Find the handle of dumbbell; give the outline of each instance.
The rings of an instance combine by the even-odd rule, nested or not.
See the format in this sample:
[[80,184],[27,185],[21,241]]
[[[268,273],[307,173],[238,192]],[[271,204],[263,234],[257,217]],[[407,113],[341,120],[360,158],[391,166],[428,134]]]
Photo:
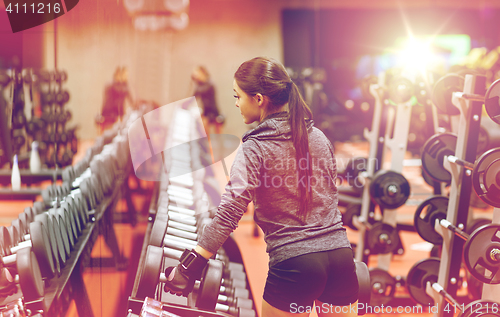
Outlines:
[[194,241],[197,240],[198,236],[196,233],[191,232],[184,230],[179,229],[169,226],[167,226],[166,234],[176,236],[182,238],[183,238]]
[[474,168],[474,164],[471,163],[460,159],[458,157],[451,155],[446,156],[446,158],[449,162],[454,163],[465,168],[469,170],[473,170]]
[[496,248],[493,248],[490,252],[490,256],[491,260],[495,261],[496,262],[500,262],[500,249]]
[[187,224],[184,222],[177,221],[179,220],[183,221],[180,219],[171,218],[169,214],[168,226],[179,230],[186,231],[192,233],[197,233],[198,229],[196,220],[194,225],[190,223],[191,224]]
[[197,219],[194,217],[193,216],[185,215],[172,211],[171,210],[168,214],[169,221],[174,221],[177,223],[182,223],[183,225],[192,226],[196,226],[197,224]]
[[484,102],[485,100],[485,96],[477,94],[472,94],[460,92],[454,92],[454,96],[455,94],[457,97],[473,101],[477,101]]
[[447,293],[441,285],[437,283],[433,283],[432,286],[433,289],[440,294],[451,304],[455,307],[458,307],[459,309],[462,307],[460,303],[459,303],[448,293]]
[[32,246],[31,240],[28,240],[20,242],[17,245],[12,247],[11,249],[11,253],[13,254],[17,253],[17,251],[23,248],[29,247],[33,247]]
[[191,216],[195,216],[197,211],[186,208],[175,206],[170,204],[168,207],[168,210],[171,211],[175,211],[179,213],[189,215]]
[[453,232],[459,237],[466,241],[469,239],[469,234],[468,234],[452,224],[452,223],[445,219],[441,219],[439,223],[440,223],[441,226],[448,229]]

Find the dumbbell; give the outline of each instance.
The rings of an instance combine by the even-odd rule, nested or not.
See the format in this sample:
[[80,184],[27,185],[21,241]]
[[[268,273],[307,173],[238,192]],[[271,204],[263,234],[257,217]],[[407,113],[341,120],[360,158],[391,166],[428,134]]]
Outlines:
[[[215,259],[220,261],[224,263],[225,265],[225,270],[238,272],[238,271],[242,272],[244,271],[244,267],[242,264],[234,262],[230,262],[228,258],[220,255],[216,253],[215,258]],[[183,252],[183,251],[178,250],[165,247],[163,252],[164,256],[175,259],[179,260],[181,256]],[[241,280],[245,280],[246,276],[245,274],[244,278],[238,278]]]
[[[150,234],[150,238],[149,245],[152,245],[160,247],[164,245],[168,247],[165,251],[166,256],[169,256],[173,258],[179,258],[182,253],[180,250],[194,248],[196,245],[197,234],[192,232],[198,229],[198,227],[192,227],[191,232],[176,228],[169,227],[173,222],[169,219],[168,215],[160,215],[162,216],[157,216],[153,224]],[[236,270],[238,266],[240,271],[243,271],[243,265],[234,263],[236,264],[229,266],[231,270]],[[210,222],[212,219],[202,219],[201,222]],[[187,225],[175,223],[175,225],[182,225],[178,227],[186,226]],[[202,223],[201,227],[203,227]]]
[[64,228],[59,228],[58,222],[55,218],[57,217],[48,212],[44,212],[35,216],[35,221],[38,221],[44,224],[44,227],[48,228],[49,234],[50,245],[54,256],[54,261],[57,271],[57,266],[59,266],[59,272],[67,261],[69,256],[69,244],[68,240],[63,237],[66,233]]
[[[144,301],[144,303],[141,309],[140,316],[159,317],[171,316],[175,317],[179,315],[169,312],[169,307],[175,308],[174,312],[181,313],[183,310],[188,311],[192,311],[193,315],[196,312],[190,308],[183,308],[170,306],[154,299],[147,297]],[[231,314],[235,316],[244,317],[256,317],[255,311],[251,310],[239,309],[231,309],[229,306],[221,304],[216,304],[216,310],[226,312]],[[164,307],[167,310],[163,310]]]
[[[451,307],[455,309],[461,310],[461,317],[495,316],[499,314],[492,311],[493,307],[500,308],[500,303],[488,300],[484,300],[474,301],[466,305],[460,303],[454,298],[437,282],[438,278],[440,263],[440,258],[429,258],[418,262],[409,270],[407,277],[407,288],[410,295],[417,303],[430,306],[434,304],[434,300],[433,297],[429,296],[428,291],[432,290],[436,295],[438,294],[444,297]],[[426,288],[429,284],[430,289]],[[441,310],[447,308],[440,308]]]
[[198,234],[202,232],[205,226],[211,222],[211,218],[204,218],[197,219],[194,217],[170,211],[165,214],[161,213],[157,215],[153,224],[151,231],[149,244],[159,246],[161,246],[165,237],[171,235],[182,237],[193,240],[197,240]]
[[[178,250],[193,249],[197,246],[197,242],[183,244],[182,242],[173,239],[169,239],[171,240],[167,240],[163,247],[163,255],[168,258],[179,259]],[[223,268],[223,272],[225,277],[232,279],[245,280],[247,279],[247,277],[242,266],[237,264],[233,264],[233,265]],[[223,261],[219,260],[220,259],[216,253],[215,259],[220,261],[224,263]]]
[[4,255],[2,259],[4,265],[9,266],[16,263],[18,251],[21,249],[29,247],[35,255],[41,271],[42,276],[49,279],[55,276],[56,271],[53,259],[53,255],[48,234],[43,224],[37,221],[29,223],[29,235],[28,239],[15,245],[9,239],[9,237],[4,229],[1,237],[4,247]]
[[[161,272],[162,262],[165,262],[165,267],[176,266],[178,262],[176,260],[163,258],[163,248],[149,245],[147,248],[142,268],[140,268],[140,273],[137,287],[136,298],[144,298],[146,297],[155,298],[155,291],[159,283],[167,282],[167,276]],[[205,307],[212,306],[210,310],[213,310],[217,301],[218,292],[221,285],[223,263],[215,260],[209,260],[205,270],[202,275],[201,282],[198,293],[198,299]]]
[[[38,299],[44,295],[44,282],[42,278],[42,274],[35,254],[32,252],[30,247],[19,249],[13,257],[14,258],[17,275],[16,279],[9,282],[14,283],[19,283],[24,299],[27,302]],[[0,265],[3,269],[3,265],[12,265],[13,258],[2,257]],[[4,263],[6,259],[7,264]]]
[[[420,236],[425,240],[432,243],[442,241],[441,235],[436,230],[435,226],[437,222],[443,229],[447,229],[465,241],[463,252],[464,258],[464,263],[471,274],[477,279],[488,284],[500,284],[500,244],[495,236],[500,234],[500,225],[491,224],[482,226],[478,228],[470,235],[462,230],[463,226],[458,227],[449,222],[446,218],[446,213],[443,213],[444,206],[447,206],[448,198],[438,196],[434,196],[421,203],[415,213],[415,227]],[[423,218],[422,210],[427,210]]]

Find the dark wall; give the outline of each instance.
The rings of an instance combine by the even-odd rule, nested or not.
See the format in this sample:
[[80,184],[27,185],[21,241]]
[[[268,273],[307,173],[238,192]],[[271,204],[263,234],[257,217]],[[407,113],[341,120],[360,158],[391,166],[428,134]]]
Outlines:
[[37,27],[32,29],[15,33],[13,33],[5,10],[0,10],[0,68],[20,67],[21,68],[31,67],[36,68],[41,68],[43,61],[42,51],[43,45],[43,27]]
[[500,45],[500,34],[499,30],[500,9],[459,9],[455,10],[448,8],[432,9],[414,8],[410,10],[403,11],[396,9],[335,9],[307,10],[287,9],[282,11],[282,19],[284,51],[284,64],[289,67],[302,67],[313,66],[326,68],[329,80],[326,89],[330,91],[348,89],[357,83],[355,77],[355,71],[359,58],[364,55],[379,55],[385,49],[394,45],[394,41],[399,37],[408,36],[407,25],[415,35],[448,34],[468,34],[471,38],[472,47],[484,47],[491,49]]

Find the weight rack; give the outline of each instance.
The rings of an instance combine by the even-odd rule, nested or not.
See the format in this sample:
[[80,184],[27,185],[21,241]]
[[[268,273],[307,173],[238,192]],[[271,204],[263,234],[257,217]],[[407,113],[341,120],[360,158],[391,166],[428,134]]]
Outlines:
[[[188,297],[180,297],[164,292],[158,272],[155,267],[155,273],[149,274],[149,266],[158,260],[149,258],[151,248],[168,247],[164,239],[170,232],[165,212],[170,209],[178,211],[182,209],[191,209],[199,214],[213,214],[220,201],[220,191],[209,184],[215,181],[210,165],[212,161],[208,155],[210,149],[201,149],[205,135],[198,108],[191,97],[176,104],[171,114],[166,116],[171,119],[162,122],[169,122],[168,130],[160,128],[155,130],[152,126],[152,117],[141,117],[146,133],[147,140],[142,140],[152,148],[157,149],[154,144],[154,138],[162,140],[164,145],[161,149],[173,149],[170,151],[164,150],[161,155],[161,174],[155,188],[149,211],[149,221],[146,231],[137,273],[132,292],[128,300],[129,316],[138,315],[144,305],[150,303],[152,299],[157,300],[160,306],[158,313],[163,312],[181,316],[235,316],[219,310],[220,304],[201,302],[196,298],[201,296],[204,281],[209,277],[202,278],[199,291],[194,290]],[[217,257],[226,257],[228,263],[235,263],[243,267],[244,284],[249,286],[239,249],[231,235],[222,247]],[[176,151],[184,146],[190,148],[189,152],[191,156],[184,157],[185,161],[192,160],[190,170],[186,172],[188,176],[182,175],[175,175],[171,159],[175,156]],[[174,188],[173,184],[186,187],[203,194],[191,202],[186,202],[186,197],[168,195],[169,189]],[[178,265],[178,260],[163,253],[162,268]],[[251,308],[244,311],[255,317],[255,305],[249,289],[248,298],[251,304]],[[179,251],[184,248],[191,248],[196,243],[193,239],[192,244],[185,245],[179,242]],[[161,131],[166,133],[166,137],[158,137],[155,131]],[[157,286],[146,282],[156,278]],[[161,110],[154,117],[162,117]],[[189,184],[187,179],[192,179],[193,183]],[[183,237],[177,240],[187,242]],[[236,306],[235,313],[239,313]],[[239,314],[243,314],[241,308]]]
[[[10,236],[20,236],[25,233],[28,219],[26,212],[35,217],[37,223],[40,216],[59,215],[57,219],[62,219],[57,228],[61,233],[52,235],[57,229],[47,230],[47,237],[51,236],[49,250],[54,251],[47,255],[58,264],[59,271],[54,268],[55,273],[54,277],[37,280],[43,286],[43,296],[29,299],[17,284],[15,289],[7,295],[0,298],[0,309],[7,310],[14,306],[20,309],[28,309],[37,316],[64,316],[71,300],[75,300],[77,311],[80,316],[94,316],[81,274],[86,266],[105,263],[106,259],[95,260],[91,256],[91,251],[98,236],[103,235],[114,256],[107,262],[119,269],[124,269],[128,261],[120,255],[113,226],[113,212],[117,202],[121,196],[131,168],[131,163],[128,153],[128,140],[125,133],[129,122],[118,123],[101,137],[97,138],[94,144],[86,153],[85,157],[73,166],[68,166],[59,173],[63,181],[62,185],[52,185],[41,191],[44,202],[34,202],[33,207],[27,207],[21,221],[17,221],[10,227],[15,234]],[[5,250],[6,236],[2,236],[3,253]],[[132,120],[139,115],[132,113],[128,119]],[[107,170],[101,170],[105,161],[107,165]],[[105,182],[105,175],[112,177]],[[39,267],[45,271],[50,270],[46,267]],[[37,272],[37,265],[32,269]],[[61,234],[66,231],[66,236]],[[34,293],[30,290],[30,296]]]
[[[495,285],[484,282],[482,299],[471,303],[466,299],[456,300],[460,270],[462,266],[462,259],[466,260],[465,265],[475,278],[470,266],[480,265],[481,254],[475,263],[467,263],[471,253],[482,251],[470,247],[474,239],[479,239],[482,234],[491,225],[481,226],[470,234],[465,233],[472,217],[470,210],[470,199],[473,188],[477,192],[483,190],[485,196],[492,195],[489,190],[497,188],[494,184],[486,184],[480,189],[476,188],[477,184],[473,184],[473,177],[487,177],[487,175],[478,176],[480,166],[485,156],[490,154],[496,150],[487,151],[476,160],[481,118],[484,103],[488,104],[488,98],[482,97],[486,92],[486,78],[483,76],[466,74],[463,82],[463,92],[451,90],[459,90],[462,83],[446,85],[447,92],[451,93],[450,100],[435,105],[443,112],[459,111],[458,123],[459,127],[454,155],[446,154],[442,157],[438,155],[443,161],[441,166],[451,173],[451,180],[450,191],[445,220],[436,219],[435,229],[443,239],[440,260],[436,260],[432,265],[432,258],[417,263],[410,271],[409,276],[422,273],[413,273],[419,271],[426,272],[427,278],[421,275],[422,284],[417,286],[417,280],[410,282],[408,286],[416,292],[430,295],[438,310],[434,315],[438,317],[453,316],[458,310],[462,310],[462,316],[487,316],[493,312],[487,305],[500,307],[499,284]],[[492,224],[500,224],[500,211],[497,204],[493,214]],[[431,266],[438,267],[437,281],[432,281],[433,277],[429,277]],[[492,248],[495,248],[495,237],[490,237]],[[488,271],[483,271],[482,275],[486,276]],[[489,172],[496,173],[495,167]],[[492,200],[484,199],[487,203]]]

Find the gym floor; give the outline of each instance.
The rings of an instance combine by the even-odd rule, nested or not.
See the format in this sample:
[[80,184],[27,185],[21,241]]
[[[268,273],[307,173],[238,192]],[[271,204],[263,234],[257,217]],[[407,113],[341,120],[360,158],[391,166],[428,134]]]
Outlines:
[[[133,201],[138,213],[138,223],[134,228],[129,224],[115,223],[115,228],[121,252],[129,259],[128,270],[117,271],[113,268],[97,267],[85,269],[83,277],[95,317],[111,316],[125,317],[127,301],[134,281],[139,256],[147,223],[146,217],[149,200],[147,195],[139,194],[133,194]],[[257,238],[254,234],[254,224],[252,218],[252,211],[250,206],[248,213],[242,219],[238,228],[234,233],[245,263],[245,268],[257,309],[260,313],[262,295],[267,272],[268,257],[265,251],[265,244],[261,233]],[[411,184],[411,195],[406,205],[398,209],[398,223],[413,224],[413,215],[419,203],[429,197],[432,193],[432,188],[426,184],[420,175],[420,167],[414,164],[416,157],[407,156],[403,173]],[[393,276],[400,276],[405,277],[413,264],[422,259],[429,257],[429,244],[421,239],[416,232],[403,232],[401,236],[405,251],[402,256],[394,256],[390,264],[389,273]],[[336,143],[335,146],[339,171],[343,168],[350,157],[367,156],[368,144],[364,142],[358,143]],[[20,201],[18,202],[1,202],[2,212],[0,218],[0,225],[8,225],[25,206],[30,206],[32,202]],[[103,258],[111,256],[111,252],[100,237],[93,248],[92,256],[96,258]],[[474,208],[474,218],[482,217],[491,218],[492,214],[492,208]],[[222,190],[226,181],[221,162],[215,164],[215,170]],[[407,317],[419,316],[424,317],[431,316],[431,313],[413,310],[417,313],[404,313]],[[358,237],[357,232],[348,229],[348,235],[351,242],[356,243]],[[68,309],[67,317],[78,316],[73,302]],[[405,287],[397,287],[395,296],[408,296]],[[87,146],[91,145],[93,141],[82,141],[79,154],[84,152]],[[371,256],[368,267],[377,267],[377,256]],[[125,212],[126,204],[121,201],[117,207],[117,212]],[[379,313],[377,314],[368,314],[365,316],[387,316],[395,314]],[[225,158],[225,163],[229,165],[234,157]],[[153,184],[142,183],[142,188],[148,188]],[[76,155],[74,162],[78,161],[80,155]],[[405,307],[409,311],[414,307]]]

